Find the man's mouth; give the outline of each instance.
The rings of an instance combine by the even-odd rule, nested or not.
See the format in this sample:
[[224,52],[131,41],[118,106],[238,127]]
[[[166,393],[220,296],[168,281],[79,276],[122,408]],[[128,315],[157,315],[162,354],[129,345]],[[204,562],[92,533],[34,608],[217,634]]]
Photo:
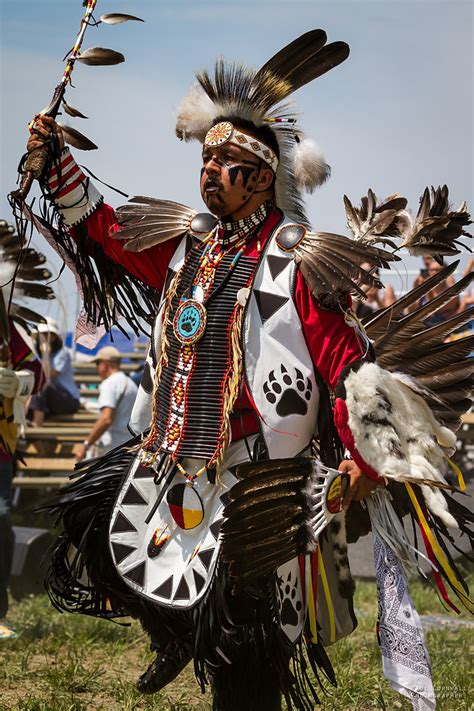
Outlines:
[[221,188],[222,187],[220,183],[218,181],[209,179],[205,182],[204,189],[205,193],[210,193],[210,194],[218,192]]

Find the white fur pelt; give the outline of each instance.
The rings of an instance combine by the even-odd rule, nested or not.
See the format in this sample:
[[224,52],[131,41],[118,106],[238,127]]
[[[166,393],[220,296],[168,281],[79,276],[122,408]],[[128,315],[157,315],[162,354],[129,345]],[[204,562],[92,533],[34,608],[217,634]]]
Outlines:
[[[446,449],[451,449],[457,440],[450,430],[439,423],[421,396],[409,385],[410,381],[404,374],[392,373],[373,363],[366,363],[356,372],[350,373],[345,381],[348,424],[353,435],[356,449],[367,463],[384,478],[402,481],[407,478],[423,479],[446,483],[444,475],[447,468]],[[448,526],[458,528],[457,523],[448,510],[446,501],[440,490],[423,485],[422,492],[428,508]]]

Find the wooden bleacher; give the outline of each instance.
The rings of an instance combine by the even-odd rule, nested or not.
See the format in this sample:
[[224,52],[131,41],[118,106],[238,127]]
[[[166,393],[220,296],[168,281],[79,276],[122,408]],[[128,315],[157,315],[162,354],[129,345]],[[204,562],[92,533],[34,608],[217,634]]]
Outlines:
[[[73,472],[75,463],[75,451],[78,445],[84,441],[97,417],[97,413],[84,409],[74,414],[54,417],[47,420],[42,427],[29,429],[21,448],[24,463],[18,463],[18,471],[12,486],[22,488],[50,488],[63,486],[68,480],[68,476]],[[100,380],[94,363],[80,361],[74,363],[76,382],[80,390],[81,399],[88,401],[98,397],[98,386]],[[147,351],[139,343],[136,351],[123,354],[123,359],[131,360],[131,363],[123,363],[121,367],[126,373],[137,372],[143,364]],[[474,445],[474,411],[463,416],[463,426],[458,433],[458,439]],[[39,453],[37,447],[41,449],[49,445],[50,449],[47,457]]]
[[[71,415],[54,416],[46,420],[43,426],[29,429],[20,445],[20,452],[23,462],[18,462],[17,473],[13,481],[13,486],[22,489],[61,487],[69,481],[69,475],[74,471],[76,447],[85,440],[99,414],[84,408]],[[100,382],[95,363],[84,361],[73,362],[76,382],[79,388],[81,400],[91,402],[99,396],[98,386]],[[122,354],[122,359],[133,362],[122,362],[121,370],[129,374],[139,371],[143,364],[146,356],[146,349],[137,344],[137,350]]]
[[[13,482],[13,487],[28,488],[54,488],[63,486],[69,481],[68,477],[74,470],[75,459],[74,455],[75,447],[84,440],[90,430],[90,425],[73,427],[65,425],[58,428],[59,423],[56,423],[56,428],[48,427],[38,428],[29,432],[23,451],[24,463],[18,463],[18,473]],[[458,439],[474,443],[474,412],[466,414],[463,418],[463,424],[468,425],[467,429],[462,428],[458,433]],[[37,454],[33,443],[34,439],[56,443],[54,452],[47,457],[42,457]]]

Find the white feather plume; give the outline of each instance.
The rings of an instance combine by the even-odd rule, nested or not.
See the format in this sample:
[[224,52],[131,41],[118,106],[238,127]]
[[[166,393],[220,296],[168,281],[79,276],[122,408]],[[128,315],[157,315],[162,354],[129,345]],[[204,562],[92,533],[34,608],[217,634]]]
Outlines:
[[331,168],[326,162],[324,157],[316,142],[310,139],[305,138],[295,143],[294,154],[294,173],[297,186],[299,190],[304,190],[311,193],[328,179],[331,173]]
[[179,139],[187,141],[196,140],[203,142],[207,132],[212,126],[214,117],[216,116],[216,108],[214,104],[199,85],[194,84],[177,109],[176,134]]

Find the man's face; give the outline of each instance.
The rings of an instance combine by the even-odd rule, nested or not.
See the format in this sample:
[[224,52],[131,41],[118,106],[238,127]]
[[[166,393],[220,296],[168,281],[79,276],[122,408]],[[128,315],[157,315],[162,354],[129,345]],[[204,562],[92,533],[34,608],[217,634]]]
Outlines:
[[219,217],[236,214],[240,212],[255,191],[262,167],[262,161],[251,153],[237,146],[228,143],[218,147],[203,146],[202,156],[203,166],[201,170],[200,187],[202,197],[210,212]]
[[109,365],[108,361],[100,360],[96,362],[97,372],[102,381],[104,380],[108,377],[109,373]]

